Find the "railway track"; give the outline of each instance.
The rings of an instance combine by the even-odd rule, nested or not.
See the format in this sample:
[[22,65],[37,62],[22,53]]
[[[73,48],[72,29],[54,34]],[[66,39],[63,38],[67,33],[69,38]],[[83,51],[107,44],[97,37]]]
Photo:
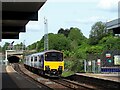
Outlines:
[[[47,88],[55,90],[60,90],[58,89],[62,90],[60,89],[74,90],[95,90],[94,87],[91,87],[87,85],[77,83],[73,81],[68,80],[63,78],[57,78],[53,79],[55,78],[43,77],[39,76],[39,80],[38,80],[34,78],[34,79],[27,75],[25,74],[25,70],[21,70],[18,64],[14,64],[14,66],[13,66],[16,71],[21,74],[25,76],[26,77],[30,77],[27,79],[29,79],[33,81],[37,84],[39,84],[37,85],[41,84],[45,86],[47,86]],[[35,77],[34,75],[36,74],[31,74]]]
[[65,79],[61,78],[57,80],[52,79],[52,81],[53,81],[66,87],[70,88],[72,90],[96,90],[96,88],[91,86],[88,86],[84,84],[82,84],[72,81]]
[[120,83],[112,81],[102,79],[98,78],[89,77],[80,75],[75,75],[77,74],[73,75],[69,77],[67,77],[68,80],[73,81],[84,84],[85,83],[88,87],[88,85],[93,86],[95,86],[93,87],[97,90],[111,90],[111,89],[115,90],[119,90]]
[[33,83],[38,84],[36,85],[42,87],[43,90],[51,90],[53,89],[43,84],[38,82],[34,79],[27,75],[22,71],[21,70],[19,66],[19,64],[15,63],[16,64],[12,64],[12,66],[15,70],[16,71],[23,76],[28,80],[32,82]]
[[[61,89],[67,89],[67,90],[71,90],[72,89],[63,85],[60,85],[60,84],[56,83],[48,79],[48,77],[45,78],[45,77],[43,78],[43,77],[37,75],[38,76],[37,79],[34,78],[33,80],[33,77],[36,77],[36,74],[32,74],[33,77],[28,76],[27,74],[25,74],[25,72],[22,71],[20,68],[18,64],[14,64],[14,65],[12,65],[17,72],[27,78],[27,79],[31,80],[32,82],[34,82],[39,85],[39,84],[41,84],[46,87],[47,90],[57,90],[60,89],[61,90]],[[29,73],[30,74],[31,72]],[[34,75],[35,75],[35,76]],[[48,88],[48,89],[47,89]]]

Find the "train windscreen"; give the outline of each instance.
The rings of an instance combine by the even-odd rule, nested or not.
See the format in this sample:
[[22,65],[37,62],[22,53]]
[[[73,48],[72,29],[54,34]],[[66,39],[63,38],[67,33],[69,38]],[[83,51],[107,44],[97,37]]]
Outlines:
[[63,54],[59,52],[47,52],[45,55],[45,60],[48,61],[63,61]]

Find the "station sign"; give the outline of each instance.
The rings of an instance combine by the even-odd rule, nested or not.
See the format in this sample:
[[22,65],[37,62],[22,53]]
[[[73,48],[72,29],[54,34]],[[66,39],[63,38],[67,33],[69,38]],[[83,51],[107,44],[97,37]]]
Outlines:
[[115,55],[114,58],[114,65],[120,65],[120,55]]
[[97,65],[100,65],[101,64],[101,60],[99,59],[97,59]]
[[106,53],[106,58],[111,58],[111,54],[110,53]]

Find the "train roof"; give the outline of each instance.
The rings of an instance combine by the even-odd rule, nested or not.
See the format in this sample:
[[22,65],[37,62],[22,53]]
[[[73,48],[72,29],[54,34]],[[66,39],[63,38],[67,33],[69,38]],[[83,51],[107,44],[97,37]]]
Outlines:
[[44,54],[47,52],[60,52],[62,51],[54,50],[49,50],[41,52],[40,52],[28,55],[29,56],[36,56]]

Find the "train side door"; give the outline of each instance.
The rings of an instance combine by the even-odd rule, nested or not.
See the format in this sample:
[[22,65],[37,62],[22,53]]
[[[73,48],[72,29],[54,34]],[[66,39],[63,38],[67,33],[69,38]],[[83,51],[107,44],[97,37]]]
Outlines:
[[43,68],[44,66],[44,58],[42,54],[40,57],[39,55],[39,64],[40,68]]

